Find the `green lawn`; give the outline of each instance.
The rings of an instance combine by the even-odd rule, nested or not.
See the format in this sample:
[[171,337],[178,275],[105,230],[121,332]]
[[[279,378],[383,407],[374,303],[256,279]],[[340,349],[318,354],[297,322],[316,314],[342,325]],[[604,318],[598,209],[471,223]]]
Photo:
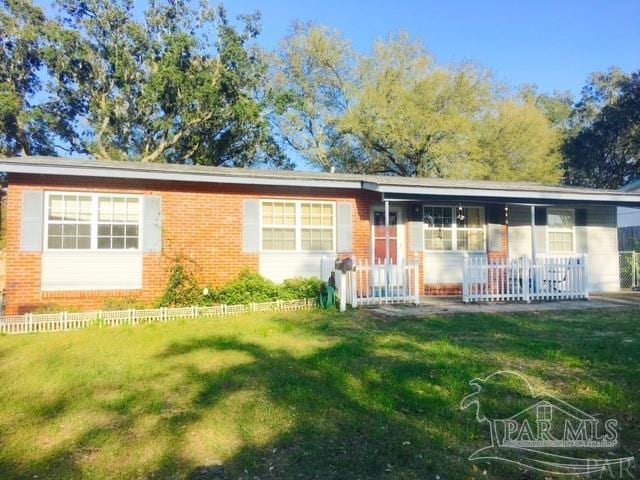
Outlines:
[[400,320],[370,317],[364,310],[344,315],[315,311],[187,321],[56,334],[1,337],[0,347],[0,478],[316,478],[320,479],[385,478],[394,479],[539,478],[499,464],[473,465],[466,457],[488,442],[488,429],[475,421],[473,410],[460,410],[459,401],[472,391],[468,380],[502,369],[519,370],[537,386],[590,413],[617,418],[621,428],[621,455],[640,455],[640,311],[606,310],[518,315],[472,315]]

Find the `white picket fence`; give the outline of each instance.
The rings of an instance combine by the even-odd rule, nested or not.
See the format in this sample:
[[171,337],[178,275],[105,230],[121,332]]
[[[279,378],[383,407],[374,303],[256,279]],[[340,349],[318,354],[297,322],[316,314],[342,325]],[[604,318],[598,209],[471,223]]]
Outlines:
[[166,322],[171,320],[204,317],[218,317],[260,312],[290,311],[310,309],[316,307],[316,299],[302,299],[286,301],[280,300],[271,302],[234,305],[221,304],[207,307],[193,306],[189,307],[149,309],[138,310],[134,309],[111,311],[98,311],[79,313],[66,312],[37,314],[28,313],[23,315],[4,316],[0,317],[0,333],[11,334],[16,334],[42,332],[56,332],[83,329],[92,326],[109,326],[132,325],[153,322]]
[[345,273],[335,269],[325,257],[321,264],[321,271],[328,277],[331,271],[335,271],[336,287],[341,302],[340,309],[344,309],[348,303],[354,308],[363,305],[402,303],[413,303],[417,305],[420,301],[419,272],[418,263],[409,263],[402,261],[396,264],[381,262],[372,264],[365,260],[360,260],[353,258],[354,269]]
[[489,260],[485,257],[469,256],[465,255],[463,277],[463,302],[535,301],[540,300],[583,299],[589,298],[587,254],[574,256],[537,256],[534,262],[526,257],[514,260]]

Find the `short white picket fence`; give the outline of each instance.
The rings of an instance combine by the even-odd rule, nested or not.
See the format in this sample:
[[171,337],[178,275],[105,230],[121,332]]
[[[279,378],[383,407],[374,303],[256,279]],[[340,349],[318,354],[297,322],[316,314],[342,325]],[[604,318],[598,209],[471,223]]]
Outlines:
[[83,329],[92,326],[109,326],[132,325],[153,322],[166,322],[172,320],[205,317],[220,317],[259,312],[293,311],[310,309],[316,307],[316,299],[302,299],[286,301],[280,300],[271,302],[234,305],[228,305],[222,304],[204,307],[198,306],[172,308],[164,307],[156,309],[132,309],[113,311],[97,311],[80,313],[66,312],[37,314],[29,313],[22,315],[0,316],[0,333],[11,334],[17,334],[41,332],[56,332]]
[[498,260],[475,256],[465,256],[463,276],[463,302],[526,301],[576,299],[585,299],[589,297],[587,260],[587,254],[574,256],[537,256],[535,262],[526,257],[514,260]]

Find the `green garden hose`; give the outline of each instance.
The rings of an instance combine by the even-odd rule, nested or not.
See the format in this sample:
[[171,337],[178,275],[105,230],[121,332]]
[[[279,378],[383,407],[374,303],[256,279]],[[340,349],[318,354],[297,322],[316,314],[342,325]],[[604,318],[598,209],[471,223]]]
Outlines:
[[321,288],[320,293],[318,299],[318,303],[320,307],[324,309],[335,308],[336,302],[336,289],[329,285],[326,285]]

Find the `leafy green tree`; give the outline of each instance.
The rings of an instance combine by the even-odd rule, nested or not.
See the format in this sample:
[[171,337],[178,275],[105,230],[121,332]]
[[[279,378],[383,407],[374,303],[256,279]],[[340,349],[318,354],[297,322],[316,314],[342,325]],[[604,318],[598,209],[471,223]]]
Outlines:
[[595,187],[617,188],[640,176],[640,71],[627,76],[617,69],[612,69],[607,72],[594,74],[582,91],[582,96],[573,113],[573,131],[563,148],[567,159],[567,183]]
[[[279,93],[275,124],[288,146],[294,148],[309,162],[327,170],[333,167],[341,171],[411,176],[462,178],[524,179],[557,182],[560,177],[560,158],[558,154],[558,136],[543,110],[533,102],[502,98],[500,89],[485,72],[471,65],[445,68],[436,64],[421,44],[411,41],[405,33],[376,43],[370,56],[357,56],[337,32],[321,27],[305,25],[297,26],[281,47],[272,77]],[[528,155],[533,156],[527,169],[513,170],[513,166],[525,162]],[[506,138],[490,133],[490,127],[501,128]],[[522,129],[512,128],[506,122],[513,122]]]
[[359,63],[360,86],[355,91],[353,106],[340,122],[341,131],[355,137],[367,154],[366,162],[360,164],[367,172],[408,176],[427,176],[472,178],[481,175],[482,165],[478,164],[478,137],[476,118],[491,99],[491,86],[484,75],[471,67],[463,67],[455,70],[438,67],[419,44],[411,42],[405,34],[386,42],[376,42],[372,55]]
[[481,124],[482,133],[479,145],[479,163],[486,168],[483,178],[490,180],[494,179],[509,180],[534,180],[538,182],[553,184],[560,182],[563,176],[561,150],[562,132],[558,129],[551,128],[551,123],[547,116],[532,102],[505,101],[498,105],[496,114],[488,116]]
[[320,26],[298,22],[293,25],[292,31],[282,42],[278,54],[272,57],[271,91],[274,113],[271,118],[281,138],[287,146],[298,152],[312,164],[326,171],[336,165],[336,157],[345,153],[341,148],[343,136],[338,127],[338,122],[348,108],[351,95],[355,86],[354,67],[356,56],[349,43],[336,31]]
[[0,4],[0,76],[0,155],[46,155],[55,154],[58,149],[71,151],[80,147],[75,142],[74,122],[81,109],[77,103],[65,104],[53,95],[47,94],[43,90],[47,75],[52,72],[52,60],[56,51],[56,40],[61,34],[61,28],[46,17],[42,9],[34,5],[28,0],[2,0]]
[[258,16],[244,16],[244,29],[238,30],[229,21],[223,7],[213,10],[204,6],[194,11],[186,1],[151,2],[140,21],[134,18],[132,0],[76,2],[72,0],[61,0],[66,25],[80,34],[85,42],[66,57],[67,65],[60,65],[60,69],[74,74],[73,82],[59,82],[56,94],[70,102],[79,98],[85,106],[89,128],[81,137],[87,152],[101,159],[128,159],[146,162],[188,162],[211,165],[249,166],[260,162],[282,167],[286,162],[271,134],[258,93],[264,82],[267,67],[250,43],[259,33]]
[[568,91],[555,91],[551,94],[541,93],[535,85],[526,85],[521,88],[518,96],[525,102],[531,103],[542,112],[554,128],[560,129],[563,133],[568,131],[571,125],[571,117],[573,112],[574,100],[572,93]]

